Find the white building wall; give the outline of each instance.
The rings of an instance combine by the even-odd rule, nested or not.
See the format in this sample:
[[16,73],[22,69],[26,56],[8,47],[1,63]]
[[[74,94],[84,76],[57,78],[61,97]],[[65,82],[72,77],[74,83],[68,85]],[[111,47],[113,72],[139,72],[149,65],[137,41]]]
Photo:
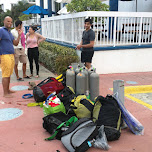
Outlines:
[[[119,0],[118,5],[118,11],[123,12],[136,12],[136,1],[137,3],[137,12],[152,12],[152,0],[137,0],[127,1],[123,1]],[[102,2],[106,4],[109,5],[109,0],[105,0]]]
[[138,12],[152,12],[152,0],[140,0],[137,4]]
[[135,0],[133,1],[119,1],[118,6],[118,11],[121,12],[136,12],[136,1]]
[[[119,1],[118,6],[118,11],[123,12],[137,12],[135,11],[140,12],[152,12],[152,0],[134,0],[130,1]],[[136,6],[136,1],[137,3],[137,9]]]

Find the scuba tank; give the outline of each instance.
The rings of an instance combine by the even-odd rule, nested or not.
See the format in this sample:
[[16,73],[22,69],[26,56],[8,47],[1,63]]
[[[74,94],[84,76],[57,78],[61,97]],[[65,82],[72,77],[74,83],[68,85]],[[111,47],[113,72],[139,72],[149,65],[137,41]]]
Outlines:
[[88,80],[89,82],[88,85],[90,91],[90,75],[95,72],[93,71],[95,70],[91,69],[89,70],[88,71]]
[[[80,65],[78,63],[78,66],[75,70],[75,81],[76,79],[77,74],[80,72]],[[75,82],[75,87],[76,85],[76,80]]]
[[86,96],[89,96],[89,82],[88,75],[88,71],[84,65],[83,70],[84,75],[85,73],[85,92]]
[[71,63],[72,66],[74,71],[78,68],[78,63]]
[[89,79],[90,85],[90,100],[93,101],[94,101],[95,97],[99,96],[99,74],[97,74],[95,68],[94,70],[90,75],[90,81]]
[[83,72],[82,73],[82,68],[80,68],[80,72],[76,75],[76,92],[77,96],[79,94],[85,94],[85,76]]
[[79,65],[81,68],[85,66],[85,64],[83,63],[79,63]]
[[75,70],[75,77],[80,71],[80,65],[78,63],[78,66]]
[[73,88],[74,91],[75,89],[75,73],[72,67],[73,66],[68,67],[71,68],[67,70],[66,73],[66,86],[69,86]]

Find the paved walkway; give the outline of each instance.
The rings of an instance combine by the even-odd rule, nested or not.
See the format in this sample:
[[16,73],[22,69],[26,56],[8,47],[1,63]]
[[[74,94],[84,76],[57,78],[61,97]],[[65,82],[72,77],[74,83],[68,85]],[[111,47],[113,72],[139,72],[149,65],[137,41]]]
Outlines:
[[[44,138],[51,136],[43,129],[42,124],[43,112],[42,108],[38,107],[26,107],[27,103],[34,102],[34,98],[24,99],[23,100],[22,95],[26,93],[32,93],[32,91],[27,90],[18,91],[14,93],[14,97],[10,99],[3,98],[2,93],[2,86],[0,81],[0,109],[11,108],[16,108],[21,109],[22,115],[17,118],[10,120],[0,122],[0,152],[56,152],[57,149],[61,152],[68,152],[63,146],[61,142],[56,140],[50,141],[44,141]],[[143,136],[138,136],[131,133],[129,129],[124,129],[119,140],[108,143],[111,147],[108,152],[151,152],[152,146],[151,142],[152,138],[152,130],[151,132],[152,124],[152,111],[148,107],[142,106],[144,105],[131,100],[126,97],[125,100],[125,105],[128,110],[142,123],[145,129]],[[100,95],[106,96],[108,94],[112,94],[111,88],[113,87],[113,81],[119,79],[124,80],[126,86],[148,85],[152,85],[152,72],[146,72],[142,73],[137,73],[115,74],[108,74],[100,75]],[[40,78],[37,79],[33,77],[30,81],[34,81],[38,83],[49,76],[54,76],[54,74],[50,72],[46,69],[40,65]],[[14,74],[13,74],[11,78],[11,87],[18,86],[28,86],[28,79],[24,81],[20,82],[17,81]],[[90,152],[99,152],[103,150],[92,148],[87,151]],[[29,74],[29,69],[27,69],[27,74]],[[149,102],[152,102],[151,98]],[[20,73],[21,76],[21,70]]]

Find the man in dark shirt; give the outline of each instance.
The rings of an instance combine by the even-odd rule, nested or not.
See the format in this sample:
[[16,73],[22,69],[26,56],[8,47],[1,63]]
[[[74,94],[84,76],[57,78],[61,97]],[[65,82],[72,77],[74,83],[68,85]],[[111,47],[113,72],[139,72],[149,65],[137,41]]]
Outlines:
[[13,72],[15,62],[14,61],[14,50],[13,43],[16,47],[18,45],[19,41],[22,31],[20,30],[18,30],[18,38],[15,40],[13,36],[10,31],[10,29],[12,25],[12,18],[8,16],[4,18],[4,27],[0,28],[0,61],[2,72],[2,80],[3,92],[3,96],[6,97],[10,98],[12,97],[11,93],[13,93],[15,92],[9,89],[10,81],[10,77]]
[[88,71],[91,67],[92,58],[94,54],[94,50],[93,50],[95,38],[95,32],[91,29],[92,21],[89,17],[88,19],[85,19],[85,31],[83,31],[82,38],[82,40],[80,44],[79,45],[78,44],[76,48],[80,50],[82,47],[81,58],[81,62],[84,63],[85,61],[85,65],[88,69]]

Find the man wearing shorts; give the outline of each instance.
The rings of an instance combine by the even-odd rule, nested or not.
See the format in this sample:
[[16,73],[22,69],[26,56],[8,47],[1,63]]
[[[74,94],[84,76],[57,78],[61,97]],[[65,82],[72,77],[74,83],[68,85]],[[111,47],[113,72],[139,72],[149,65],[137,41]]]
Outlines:
[[14,62],[14,52],[13,43],[16,47],[18,45],[19,41],[22,31],[20,30],[18,30],[18,35],[19,33],[17,40],[14,40],[14,38],[10,31],[10,29],[12,25],[12,18],[8,16],[4,18],[4,25],[1,29],[0,27],[0,59],[2,74],[2,80],[3,92],[3,96],[9,98],[14,97],[10,94],[15,92],[9,89],[10,81],[10,77],[13,72],[15,60]]
[[[16,46],[14,46],[15,56],[15,65],[14,70],[18,81],[24,81],[20,76],[19,78],[18,69],[18,65],[19,61],[24,64],[22,66],[23,74],[23,78],[27,78],[29,79],[30,77],[26,75],[26,69],[27,57],[25,53],[25,50],[21,42],[21,38],[20,37],[19,44]],[[18,38],[18,30],[21,29],[22,29],[22,21],[18,20],[15,22],[15,28],[12,30],[11,31],[12,35],[14,36],[15,40]],[[25,38],[24,41],[25,43]]]
[[82,40],[80,44],[81,45],[77,45],[76,49],[80,49],[79,50],[82,48],[81,57],[81,62],[84,63],[88,70],[91,68],[92,58],[94,54],[94,49],[93,51],[95,36],[95,32],[91,29],[92,21],[89,17],[88,19],[85,19],[85,31],[83,31]]

